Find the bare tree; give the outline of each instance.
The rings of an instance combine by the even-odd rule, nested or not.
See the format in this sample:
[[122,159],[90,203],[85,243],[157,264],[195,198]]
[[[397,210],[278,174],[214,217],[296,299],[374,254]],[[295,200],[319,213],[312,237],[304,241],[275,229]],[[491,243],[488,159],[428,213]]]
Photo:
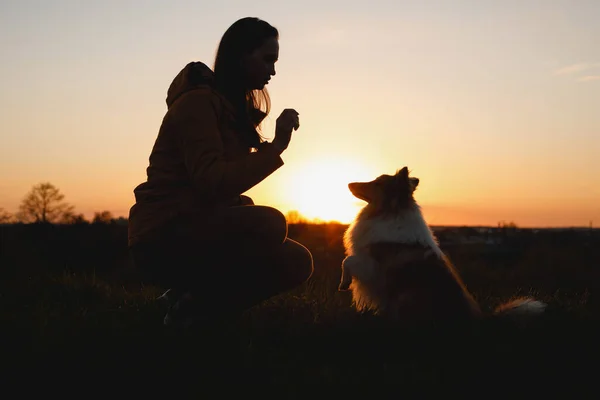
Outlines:
[[63,201],[65,196],[55,186],[48,182],[44,182],[34,186],[30,192],[24,198],[19,208],[18,219],[23,222],[57,223],[62,222],[67,218],[73,214],[74,207]]
[[1,207],[0,208],[0,224],[5,224],[9,223],[13,221],[13,215],[6,211]]

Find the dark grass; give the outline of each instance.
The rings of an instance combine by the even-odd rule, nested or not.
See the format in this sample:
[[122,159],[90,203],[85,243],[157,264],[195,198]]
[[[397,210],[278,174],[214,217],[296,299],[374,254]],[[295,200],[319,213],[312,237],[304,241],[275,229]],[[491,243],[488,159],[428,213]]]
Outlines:
[[402,392],[412,388],[421,392],[461,386],[483,397],[508,388],[533,387],[540,393],[561,385],[574,390],[594,387],[598,360],[600,252],[597,232],[540,233],[512,232],[502,246],[477,245],[449,246],[445,249],[486,311],[515,296],[531,294],[550,304],[547,315],[529,323],[489,320],[467,327],[435,327],[412,329],[389,323],[369,315],[359,315],[351,308],[350,294],[337,292],[343,255],[342,236],[345,225],[290,225],[290,236],[306,245],[314,254],[315,274],[306,284],[249,310],[239,319],[211,323],[186,332],[171,331],[162,326],[165,306],[154,300],[165,288],[145,286],[127,258],[126,227],[114,225],[43,226],[1,226],[1,314],[4,379],[14,383],[23,378],[29,383],[24,389],[41,389],[35,382],[49,381],[59,385],[86,382],[104,387],[124,385],[146,391],[166,384],[173,390],[184,388],[200,396],[214,383],[222,391],[259,384],[277,387],[278,398],[289,398],[315,385],[339,385],[337,389],[358,396],[358,388]]

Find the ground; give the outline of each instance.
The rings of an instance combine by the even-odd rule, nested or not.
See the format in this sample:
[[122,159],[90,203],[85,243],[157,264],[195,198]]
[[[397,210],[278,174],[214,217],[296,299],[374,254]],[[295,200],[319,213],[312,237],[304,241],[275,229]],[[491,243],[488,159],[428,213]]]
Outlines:
[[205,326],[189,332],[174,332],[163,328],[164,305],[154,300],[165,288],[143,285],[131,266],[126,249],[126,227],[111,224],[87,224],[79,226],[37,226],[19,225],[0,227],[2,276],[0,291],[2,304],[0,316],[4,348],[2,377],[10,384],[26,376],[30,383],[21,390],[37,390],[45,377],[59,386],[66,382],[86,382],[104,387],[123,385],[151,391],[162,385],[202,395],[211,384],[218,384],[222,392],[262,384],[274,389],[278,398],[293,398],[312,385],[337,385],[335,391],[358,398],[360,389],[405,392],[414,389],[422,392],[462,386],[486,395],[525,384],[539,391],[560,385],[576,391],[593,386],[597,355],[600,267],[599,235],[596,231],[537,234],[499,231],[506,245],[492,248],[486,243],[442,246],[458,268],[470,290],[486,311],[514,296],[531,294],[550,304],[547,315],[528,324],[488,321],[458,330],[439,328],[413,330],[354,312],[349,292],[337,292],[343,255],[342,238],[344,224],[291,225],[289,235],[307,246],[314,253],[315,273],[308,282],[292,292],[282,294],[248,311],[238,320]]

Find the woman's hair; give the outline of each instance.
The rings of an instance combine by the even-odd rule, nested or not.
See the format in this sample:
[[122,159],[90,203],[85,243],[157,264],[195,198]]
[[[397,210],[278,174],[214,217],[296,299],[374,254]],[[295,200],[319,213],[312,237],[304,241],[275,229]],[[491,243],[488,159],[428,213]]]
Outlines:
[[222,37],[216,54],[214,66],[215,82],[217,90],[232,104],[236,111],[236,120],[243,137],[250,147],[256,147],[263,139],[257,130],[260,124],[270,111],[270,99],[267,89],[257,90],[247,89],[243,83],[244,76],[240,66],[244,56],[249,54],[263,45],[266,40],[270,38],[279,39],[279,34],[277,29],[261,19],[252,17],[247,17],[238,20],[229,27]]

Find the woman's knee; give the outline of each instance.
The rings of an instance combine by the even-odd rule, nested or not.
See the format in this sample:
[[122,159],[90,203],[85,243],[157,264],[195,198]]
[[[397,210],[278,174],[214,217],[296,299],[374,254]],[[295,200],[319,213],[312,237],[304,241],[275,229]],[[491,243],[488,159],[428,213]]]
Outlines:
[[288,229],[287,221],[285,217],[280,211],[275,208],[266,206],[260,206],[263,217],[262,225],[267,231],[267,236],[276,243],[279,244],[283,243],[287,239]]

